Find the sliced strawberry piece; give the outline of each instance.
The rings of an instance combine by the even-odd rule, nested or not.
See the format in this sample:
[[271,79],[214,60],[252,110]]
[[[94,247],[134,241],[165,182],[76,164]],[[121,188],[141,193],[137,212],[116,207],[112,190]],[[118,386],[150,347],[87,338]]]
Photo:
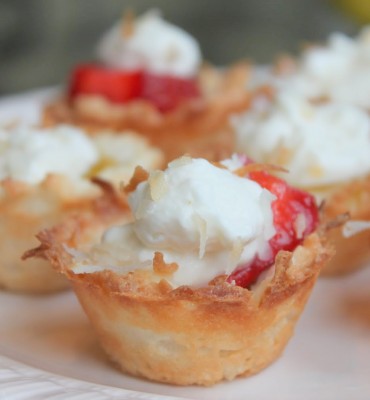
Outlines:
[[283,180],[262,171],[254,171],[249,174],[250,179],[255,181],[275,195],[278,198],[272,203],[272,208],[274,216],[274,225],[277,233],[270,241],[271,246],[276,253],[280,250],[286,250],[291,251],[301,243],[305,237],[315,229],[318,223],[318,210],[314,196],[304,191],[290,186]]
[[234,281],[238,286],[246,287],[255,282],[261,272],[273,265],[277,253],[281,250],[285,250],[292,251],[302,242],[304,238],[315,229],[318,223],[318,210],[313,196],[306,192],[289,186],[285,181],[269,174],[263,171],[254,171],[249,173],[249,178],[255,181],[276,196],[276,200],[273,201],[272,206],[273,216],[276,233],[274,237],[270,239],[269,243],[271,251],[271,257],[267,260],[262,260],[257,257],[250,263],[245,266],[241,266],[228,277],[229,282]]
[[71,75],[68,94],[70,99],[72,99],[79,95],[100,95],[114,103],[124,103],[139,97],[142,91],[143,75],[142,71],[127,71],[108,68],[93,64],[83,64],[76,67],[73,71]]
[[200,90],[196,79],[192,78],[182,78],[166,75],[160,75],[145,73],[144,75],[143,90],[141,97],[147,100],[157,107],[157,109],[164,113],[172,110],[185,101],[191,99],[196,98],[200,96]]
[[234,281],[237,286],[247,287],[254,283],[262,272],[268,268],[273,265],[274,258],[268,259],[270,260],[263,261],[256,257],[252,262],[244,266],[240,266],[228,277],[227,281],[230,282]]

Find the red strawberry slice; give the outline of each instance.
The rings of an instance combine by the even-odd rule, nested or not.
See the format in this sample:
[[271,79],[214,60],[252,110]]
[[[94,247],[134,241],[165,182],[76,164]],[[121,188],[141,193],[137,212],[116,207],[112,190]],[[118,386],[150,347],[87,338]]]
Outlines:
[[71,100],[80,95],[99,95],[114,103],[123,104],[136,99],[144,99],[150,102],[160,111],[164,113],[174,109],[183,102],[189,99],[195,98],[200,96],[200,90],[196,79],[192,78],[182,78],[166,75],[160,75],[145,73],[139,70],[122,70],[114,69],[94,64],[81,64],[75,68],[71,74],[68,93]]
[[114,103],[125,103],[139,97],[142,91],[142,87],[143,75],[141,71],[131,71],[119,70],[108,68],[94,64],[83,64],[76,67],[73,71],[70,78],[69,93],[69,98],[72,99],[79,95],[99,95]]
[[315,229],[318,223],[318,209],[313,196],[306,192],[289,186],[285,181],[269,174],[263,171],[254,171],[249,173],[249,178],[255,181],[263,187],[273,193],[276,197],[272,204],[273,216],[276,233],[274,237],[270,239],[269,243],[271,251],[271,257],[267,260],[262,260],[257,257],[248,265],[240,267],[227,278],[229,282],[234,281],[238,286],[247,287],[254,283],[261,272],[273,265],[277,253],[281,250],[286,250],[291,251],[301,243],[305,237]]
[[160,75],[145,73],[144,76],[143,91],[141,95],[142,98],[147,100],[157,107],[157,109],[164,113],[173,110],[186,100],[199,97],[200,95],[200,91],[197,80],[193,78],[182,78],[166,75]]

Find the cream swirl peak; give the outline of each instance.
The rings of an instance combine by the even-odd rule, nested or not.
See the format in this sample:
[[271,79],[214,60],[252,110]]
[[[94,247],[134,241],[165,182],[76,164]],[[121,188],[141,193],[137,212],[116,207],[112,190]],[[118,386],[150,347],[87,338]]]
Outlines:
[[162,19],[160,13],[156,11],[150,11],[133,21],[127,21],[122,24],[132,23],[132,29],[128,30],[126,35],[121,22],[118,23],[105,34],[98,45],[98,56],[104,63],[113,68],[136,69],[144,69],[150,72],[160,74],[165,74],[182,77],[189,77],[194,76],[197,72],[201,62],[201,52],[198,43],[193,37],[183,30],[178,27],[171,24]]

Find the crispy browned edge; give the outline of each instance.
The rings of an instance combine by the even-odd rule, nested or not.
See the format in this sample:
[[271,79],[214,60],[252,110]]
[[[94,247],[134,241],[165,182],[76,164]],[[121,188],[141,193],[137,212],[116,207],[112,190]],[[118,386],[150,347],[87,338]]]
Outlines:
[[254,95],[246,90],[246,84],[251,66],[247,63],[238,63],[223,71],[218,70],[209,66],[202,69],[200,76],[200,80],[204,95],[201,99],[189,101],[180,106],[176,110],[162,115],[150,103],[143,101],[134,101],[123,106],[111,104],[100,97],[88,96],[81,96],[71,103],[65,98],[56,99],[45,107],[43,117],[43,124],[47,126],[63,123],[68,123],[82,127],[92,133],[105,129],[116,131],[131,129],[145,135],[153,145],[160,148],[165,152],[167,162],[186,153],[196,157],[202,157],[212,160],[220,160],[227,157],[233,152],[235,139],[229,124],[229,118],[231,114],[240,112],[248,108]]
[[[328,232],[328,239],[332,242],[336,249],[336,254],[323,270],[322,275],[331,276],[348,274],[369,264],[370,262],[370,230],[366,230],[351,237],[345,238],[342,233],[342,227],[338,227]],[[333,193],[327,197],[323,208],[322,219],[323,223],[333,220],[339,215],[345,213],[349,213],[351,219],[355,220],[370,221],[370,174],[362,178],[357,179],[352,182],[342,185]]]

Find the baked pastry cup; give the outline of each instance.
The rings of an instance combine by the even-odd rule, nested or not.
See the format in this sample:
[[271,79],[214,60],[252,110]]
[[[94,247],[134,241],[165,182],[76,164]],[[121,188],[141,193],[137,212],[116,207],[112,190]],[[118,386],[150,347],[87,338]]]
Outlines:
[[109,184],[101,182],[96,185],[86,182],[83,189],[65,176],[56,174],[49,176],[37,185],[33,185],[18,181],[7,179],[0,182],[0,231],[2,239],[0,243],[1,260],[0,265],[0,287],[8,290],[29,293],[47,293],[65,289],[70,286],[65,278],[54,271],[49,261],[41,259],[33,259],[21,260],[23,253],[37,244],[35,234],[43,229],[54,225],[73,215],[79,215],[82,221],[89,224],[90,229],[75,231],[72,239],[77,248],[86,243],[92,243],[99,240],[101,233],[117,219],[126,220],[129,214],[126,199],[117,197]]
[[[151,168],[160,166],[163,159],[161,152],[148,146],[144,139],[129,133],[118,136],[105,131],[91,139],[78,130],[67,126],[60,126],[55,129],[47,131],[24,127],[15,128],[15,130],[0,132],[2,134],[0,194],[0,231],[2,239],[0,245],[1,256],[0,269],[0,287],[10,290],[34,293],[52,292],[68,287],[68,282],[54,271],[46,260],[21,260],[22,253],[38,244],[34,235],[41,230],[62,222],[67,217],[77,214],[92,220],[91,230],[80,234],[76,232],[76,245],[98,240],[102,232],[118,219],[117,212],[128,218],[129,212],[124,194],[117,196],[115,191],[125,179],[129,179],[134,169],[133,159],[148,164]],[[107,200],[115,201],[109,209]],[[107,208],[101,208],[106,202]]]
[[230,115],[246,110],[249,106],[253,94],[245,89],[250,70],[249,63],[239,63],[224,70],[220,70],[210,66],[204,66],[199,73],[198,79],[202,97],[185,101],[173,110],[166,113],[159,112],[148,100],[134,100],[124,104],[115,104],[101,96],[95,95],[79,95],[71,101],[65,96],[53,101],[44,108],[43,117],[43,125],[47,127],[62,123],[66,123],[79,126],[93,133],[106,128],[117,132],[129,129],[147,137],[152,145],[164,150],[167,162],[184,154],[216,161],[226,158],[232,153],[235,146],[233,133],[229,123]]
[[[126,373],[156,381],[179,385],[212,385],[223,380],[231,380],[240,376],[247,376],[258,372],[276,360],[283,351],[294,330],[295,325],[304,307],[321,269],[332,253],[322,232],[310,234],[293,252],[282,251],[278,253],[273,268],[250,289],[240,287],[226,281],[226,276],[219,276],[203,287],[195,289],[185,285],[173,289],[166,279],[173,270],[169,264],[159,261],[152,270],[136,270],[123,275],[113,271],[119,257],[108,247],[95,247],[91,260],[85,259],[64,245],[80,223],[75,220],[75,227],[61,227],[41,232],[38,237],[42,245],[34,251],[34,255],[43,256],[51,261],[56,269],[69,279],[105,350],[112,360]],[[107,270],[95,272],[89,265],[99,263],[107,266]],[[74,267],[83,268],[83,273],[73,272]]]
[[[339,216],[347,214],[352,223],[367,221],[370,225],[370,174],[336,188],[331,193],[326,195],[322,211],[322,220],[327,222],[332,221]],[[346,237],[343,232],[343,226],[339,226],[328,231],[328,238],[336,249],[336,254],[323,269],[322,274],[327,276],[342,275],[348,274],[369,265],[370,261],[370,229],[365,229],[350,236]]]
[[[235,130],[239,128],[237,150],[246,152],[254,161],[274,164],[294,173],[285,175],[288,182],[314,195],[318,202],[323,202],[321,217],[323,221],[330,222],[346,214],[353,224],[357,221],[370,222],[370,143],[369,136],[370,122],[368,109],[350,103],[350,99],[345,102],[330,97],[310,98],[296,91],[295,82],[289,80],[289,73],[294,77],[294,63],[287,58],[282,60],[275,78],[281,78],[280,86],[270,75],[270,95],[262,97],[258,106],[251,107],[251,111],[244,114],[239,121],[240,127],[236,118]],[[370,229],[365,229],[346,238],[342,233],[343,227],[339,226],[330,230],[328,237],[336,249],[336,254],[323,270],[322,274],[331,276],[348,274],[370,263]],[[337,85],[338,91],[350,86],[346,80],[342,86]],[[309,81],[300,77],[302,82],[310,89]],[[359,97],[366,92],[358,91]],[[243,139],[243,128],[246,134]],[[284,83],[284,77],[288,78]]]

